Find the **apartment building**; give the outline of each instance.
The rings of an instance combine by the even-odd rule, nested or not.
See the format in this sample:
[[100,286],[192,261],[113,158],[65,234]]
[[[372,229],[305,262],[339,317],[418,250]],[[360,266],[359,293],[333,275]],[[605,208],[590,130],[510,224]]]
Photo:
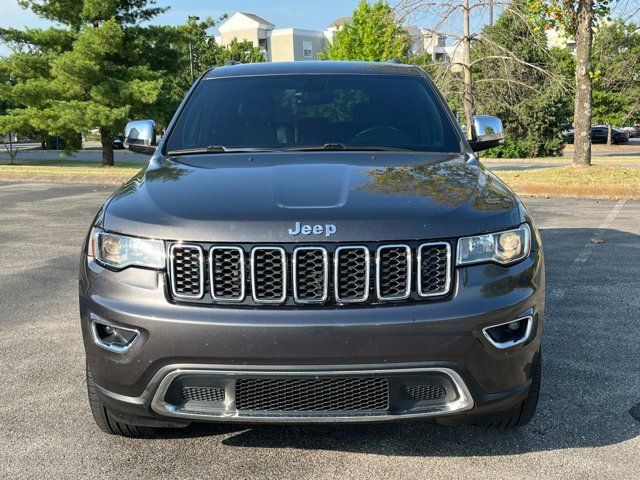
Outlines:
[[[320,53],[324,51],[330,45],[338,31],[351,20],[351,17],[339,17],[324,30],[310,30],[295,28],[276,28],[273,23],[255,14],[242,12],[237,12],[219,27],[220,35],[215,38],[220,45],[228,45],[234,38],[240,41],[248,41],[259,47],[267,60],[271,62],[317,60]],[[415,26],[405,27],[412,39],[412,53],[417,55],[426,54],[431,56],[433,61],[450,62],[457,56],[460,49],[446,45],[446,37],[433,31]]]
[[215,40],[222,45],[228,45],[234,38],[240,41],[248,41],[259,47],[265,55],[267,61],[292,61],[317,60],[319,54],[325,50],[340,27],[335,22],[324,31],[308,30],[296,28],[275,28],[274,24],[263,18],[251,13],[237,12],[219,27],[220,34]]

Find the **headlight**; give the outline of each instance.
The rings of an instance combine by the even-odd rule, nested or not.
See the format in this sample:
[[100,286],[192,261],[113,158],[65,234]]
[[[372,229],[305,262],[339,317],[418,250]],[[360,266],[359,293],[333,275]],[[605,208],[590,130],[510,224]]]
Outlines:
[[462,265],[479,263],[484,262],[493,262],[504,265],[516,262],[528,256],[531,248],[531,232],[528,224],[524,224],[516,229],[490,234],[467,237],[460,238],[458,242],[457,255],[457,265]]
[[118,269],[123,269],[130,266],[137,266],[156,269],[161,269],[165,267],[165,257],[164,244],[161,240],[147,239],[127,236],[106,232],[98,229],[94,229],[91,234],[91,240],[89,248],[89,255],[94,257],[98,262],[110,267]]

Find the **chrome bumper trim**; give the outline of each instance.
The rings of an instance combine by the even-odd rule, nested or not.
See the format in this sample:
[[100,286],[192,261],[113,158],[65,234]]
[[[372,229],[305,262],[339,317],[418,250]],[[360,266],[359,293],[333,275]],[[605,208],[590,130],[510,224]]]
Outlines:
[[[278,371],[254,370],[175,369],[166,374],[158,386],[151,403],[152,410],[160,415],[172,417],[230,422],[261,423],[326,423],[349,422],[376,422],[429,417],[455,413],[471,409],[474,405],[473,399],[465,383],[459,374],[452,369],[441,367],[425,367],[423,368],[355,370],[336,370],[306,371],[302,372],[293,370]],[[165,397],[172,382],[181,375],[211,375],[219,377],[235,378],[248,376],[255,377],[287,376],[310,377],[332,376],[377,375],[388,377],[400,374],[419,374],[421,373],[437,373],[446,375],[454,385],[458,395],[456,400],[443,404],[424,408],[416,412],[392,414],[388,413],[378,414],[363,413],[362,415],[333,413],[302,413],[293,415],[289,412],[262,414],[253,414],[239,413],[235,410],[213,409],[209,411],[190,409],[173,405],[165,401]],[[224,402],[228,406],[228,399]]]
[[[496,348],[503,350],[525,343],[530,339],[533,328],[533,316],[526,316],[497,324],[491,325],[482,329],[483,334],[488,341]],[[489,329],[509,324],[514,322],[518,322],[520,321],[527,321],[526,329],[522,337],[517,340],[512,340],[504,342],[498,342],[492,339],[488,332]]]

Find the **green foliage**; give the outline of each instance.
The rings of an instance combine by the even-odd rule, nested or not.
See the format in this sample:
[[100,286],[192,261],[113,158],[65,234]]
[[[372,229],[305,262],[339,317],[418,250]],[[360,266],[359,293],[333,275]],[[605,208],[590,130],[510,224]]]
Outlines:
[[60,23],[69,27],[74,31],[79,30],[83,25],[88,23],[96,25],[103,21],[113,18],[120,25],[131,25],[151,19],[168,10],[168,8],[156,7],[156,0],[18,0],[18,4],[24,8],[32,10],[38,16]]
[[593,104],[592,109],[594,122],[610,125],[622,125],[626,123],[635,123],[640,121],[640,107],[637,101],[640,90],[640,36],[636,24],[626,24],[620,19],[600,27],[595,34],[593,50]]
[[217,45],[206,31],[216,23],[209,19],[204,22],[189,21],[186,25],[175,27],[139,24],[166,10],[155,6],[155,0],[20,0],[20,5],[45,18],[60,23],[61,27],[42,29],[0,29],[0,39],[10,46],[14,52],[9,58],[0,60],[0,108],[6,111],[0,118],[0,131],[26,133],[45,138],[51,135],[63,136],[69,146],[77,143],[78,134],[99,127],[103,146],[107,152],[106,163],[112,163],[111,138],[122,131],[126,122],[135,118],[155,118],[160,129],[167,124],[191,83],[189,71],[189,43],[192,44],[196,76],[215,65],[221,65],[231,60],[244,62],[264,60],[260,50],[245,42],[234,42],[227,48]]
[[564,145],[561,133],[568,120],[571,110],[570,96],[568,92],[568,78],[564,75],[571,62],[569,54],[559,50],[548,51],[544,33],[530,28],[526,18],[521,13],[521,6],[516,1],[512,7],[504,12],[493,26],[485,28],[481,40],[473,45],[472,56],[475,63],[476,107],[478,112],[497,116],[502,119],[507,140],[500,146],[483,153],[483,156],[506,157],[535,157],[560,155]]
[[[584,0],[526,0],[526,4],[531,22],[537,29],[559,29],[574,37],[576,33],[578,19],[576,13],[580,8],[584,8]],[[593,8],[594,20],[597,24],[599,20],[606,19],[610,12],[612,0],[592,0]]]
[[345,24],[342,29],[337,32],[333,42],[321,57],[331,60],[385,61],[396,58],[400,60],[406,58],[410,49],[410,37],[397,18],[393,10],[386,2],[379,0],[371,6],[366,0],[362,0],[353,13],[351,21]]
[[218,21],[208,18],[201,21],[192,18],[184,25],[175,28],[174,38],[171,43],[172,48],[178,55],[176,61],[178,65],[171,81],[166,83],[174,99],[179,102],[191,85],[189,44],[191,44],[191,54],[193,59],[194,77],[197,78],[211,68],[217,66],[221,66],[233,61],[241,63],[257,63],[265,61],[265,57],[258,47],[254,47],[251,42],[234,40],[227,46],[218,45],[210,34],[211,28],[227,17],[223,17]]
[[103,144],[107,146],[105,160],[108,164],[114,162],[110,144],[112,136],[121,130],[130,115],[140,112],[157,101],[162,90],[164,70],[151,68],[147,59],[150,55],[127,30],[132,29],[144,34],[143,28],[133,24],[150,18],[164,10],[154,7],[154,1],[140,0],[23,0],[21,5],[48,19],[58,22],[67,28],[29,29],[22,31],[11,29],[0,30],[0,38],[13,47],[15,53],[6,61],[11,80],[10,87],[3,92],[4,99],[19,107],[6,110],[8,114],[0,117],[0,131],[39,132],[40,136],[57,135],[65,137],[72,146],[79,133],[96,127],[100,128]]

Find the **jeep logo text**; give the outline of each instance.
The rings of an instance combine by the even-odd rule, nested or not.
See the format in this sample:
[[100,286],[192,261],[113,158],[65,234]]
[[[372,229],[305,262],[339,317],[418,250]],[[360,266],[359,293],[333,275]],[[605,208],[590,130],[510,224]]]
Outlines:
[[318,225],[302,225],[301,222],[296,222],[293,228],[288,229],[288,234],[295,236],[300,234],[304,235],[308,235],[312,234],[316,235],[320,235],[324,234],[327,238],[331,236],[336,233],[337,229],[334,224]]

